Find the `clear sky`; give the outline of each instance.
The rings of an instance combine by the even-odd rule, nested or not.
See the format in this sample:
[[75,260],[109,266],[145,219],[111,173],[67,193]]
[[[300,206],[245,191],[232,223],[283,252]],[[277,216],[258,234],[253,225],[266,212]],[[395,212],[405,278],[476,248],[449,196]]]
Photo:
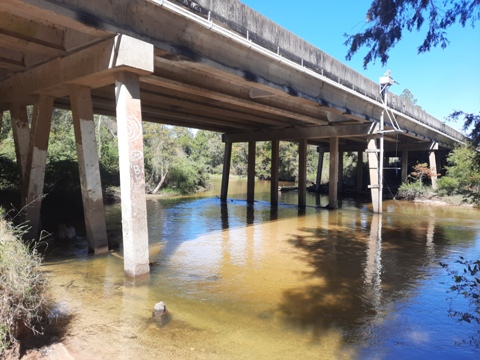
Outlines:
[[[404,89],[409,89],[413,94],[422,108],[441,121],[454,110],[478,113],[480,109],[480,21],[473,29],[469,24],[464,28],[455,25],[448,32],[450,44],[446,49],[434,48],[429,53],[417,54],[417,47],[422,44],[424,32],[405,32],[402,39],[389,54],[390,58],[387,65],[383,68],[379,60],[368,66],[367,70],[363,69],[363,57],[367,50],[361,49],[350,62],[345,59],[348,48],[344,45],[345,39],[343,35],[357,33],[366,25],[365,16],[371,2],[370,0],[304,0],[298,1],[276,0],[240,0],[247,5],[367,77],[375,81],[388,70],[392,70],[391,75],[400,85],[396,84],[389,89],[392,93],[401,94]],[[461,124],[449,124],[460,130]]]

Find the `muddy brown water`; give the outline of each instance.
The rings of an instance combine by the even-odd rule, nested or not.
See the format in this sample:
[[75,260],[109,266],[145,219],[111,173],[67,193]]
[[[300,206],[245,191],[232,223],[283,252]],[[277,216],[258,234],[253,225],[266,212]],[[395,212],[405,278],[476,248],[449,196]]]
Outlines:
[[[469,208],[421,205],[392,200],[385,202],[383,216],[373,215],[369,203],[343,198],[340,210],[332,211],[314,207],[317,199],[309,194],[307,210],[301,212],[295,207],[297,193],[281,193],[279,209],[271,210],[269,203],[269,182],[257,182],[255,205],[247,207],[245,201],[246,180],[231,180],[228,205],[221,207],[216,186],[211,192],[188,198],[161,199],[149,198],[148,205],[151,275],[131,280],[123,276],[122,250],[102,256],[87,255],[85,243],[81,241],[48,251],[44,268],[49,275],[57,317],[70,319],[62,342],[76,359],[443,359],[475,359],[480,357],[478,325],[460,322],[449,316],[449,309],[468,310],[468,303],[460,296],[450,299],[451,278],[438,263],[443,262],[455,267],[459,256],[480,259],[480,211]],[[171,316],[168,322],[160,326],[151,318],[153,305],[164,300]],[[108,228],[120,228],[120,205],[107,207]],[[326,206],[328,199],[321,196],[319,205]]]

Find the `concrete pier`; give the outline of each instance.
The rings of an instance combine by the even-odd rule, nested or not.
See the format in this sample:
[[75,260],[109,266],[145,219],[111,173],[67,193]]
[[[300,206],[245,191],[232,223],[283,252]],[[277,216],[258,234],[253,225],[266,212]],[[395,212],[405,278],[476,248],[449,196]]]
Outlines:
[[339,154],[338,150],[339,146],[339,137],[330,137],[330,159],[329,182],[329,203],[328,207],[331,209],[336,209],[338,206],[338,185],[339,163]]
[[24,219],[27,221],[30,227],[26,237],[28,239],[37,239],[40,231],[40,212],[43,194],[47,152],[51,124],[51,120],[54,98],[47,96],[40,96],[38,101],[34,105],[26,167],[23,183],[24,188],[22,193],[26,197],[22,199],[22,206],[24,207],[25,215]]
[[95,135],[95,127],[93,115],[93,109],[90,89],[82,86],[72,86],[70,94],[75,135],[81,187],[84,213],[87,237],[90,251],[98,254],[108,252],[108,244],[100,172]]
[[278,202],[279,196],[278,197],[279,189],[279,140],[273,140],[272,143],[271,174],[271,187],[270,191],[271,199],[271,203],[272,207],[278,206]]
[[122,204],[122,225],[124,256],[124,268],[127,276],[136,276],[149,273],[148,231],[145,188],[143,142],[142,120],[139,81],[137,75],[126,72],[117,73],[116,82],[117,116],[118,136],[120,163],[120,176]]

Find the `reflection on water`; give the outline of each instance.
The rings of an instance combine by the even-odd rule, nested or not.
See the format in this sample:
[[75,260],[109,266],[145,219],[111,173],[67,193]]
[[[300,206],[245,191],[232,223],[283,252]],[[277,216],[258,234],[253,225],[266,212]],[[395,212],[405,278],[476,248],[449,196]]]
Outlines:
[[[197,197],[173,199],[149,199],[148,205],[151,275],[137,279],[124,279],[121,251],[104,256],[87,256],[85,247],[71,253],[50,254],[45,268],[51,273],[59,311],[75,315],[65,343],[76,359],[103,358],[136,359],[142,358],[199,359],[422,359],[426,357],[474,359],[480,354],[467,340],[477,332],[474,326],[458,323],[448,316],[449,277],[439,265],[439,261],[453,263],[461,253],[479,257],[480,231],[478,210],[428,206],[386,201],[384,215],[373,215],[364,204],[344,198],[341,209],[334,211],[310,207],[300,213],[295,206],[296,193],[281,193],[281,204],[276,210],[269,207],[269,183],[258,183],[254,207],[247,207],[244,194],[245,180],[231,183],[228,203],[223,206],[214,194],[202,194]],[[153,304],[164,300],[172,316],[168,325],[159,326],[151,318]],[[119,205],[108,208],[109,227],[119,227]],[[455,299],[455,306],[464,307],[463,299]],[[311,196],[307,203],[315,207],[315,197]],[[329,199],[319,198],[325,205]]]

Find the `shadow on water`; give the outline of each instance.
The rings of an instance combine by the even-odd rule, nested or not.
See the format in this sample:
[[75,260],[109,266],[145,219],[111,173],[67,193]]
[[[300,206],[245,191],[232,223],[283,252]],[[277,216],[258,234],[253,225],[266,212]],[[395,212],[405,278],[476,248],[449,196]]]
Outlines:
[[276,221],[280,219],[295,218],[306,214],[306,209],[299,209],[294,205],[285,204],[273,209],[268,202],[256,201],[251,205],[247,205],[246,201],[240,200],[230,200],[225,204],[221,204],[219,198],[192,198],[185,198],[179,201],[172,200],[151,200],[147,201],[149,232],[149,238],[150,244],[161,244],[161,258],[167,262],[169,257],[173,256],[178,248],[182,243],[193,240],[205,234],[216,234],[220,237],[220,232]]
[[[300,251],[299,258],[307,264],[309,270],[302,274],[304,285],[285,290],[279,310],[285,323],[310,332],[313,340],[318,339],[332,328],[340,328],[344,336],[345,342],[369,347],[368,343],[372,336],[372,329],[381,324],[389,317],[394,303],[407,303],[417,296],[420,285],[438,269],[439,261],[449,256],[450,246],[460,242],[466,247],[475,243],[476,232],[471,229],[436,223],[434,218],[422,218],[400,223],[390,215],[364,215],[339,211],[329,213],[328,227],[312,227],[299,229],[298,234],[292,235],[288,241],[293,246]],[[431,305],[445,308],[447,294],[443,297],[429,298]],[[426,326],[435,327],[439,318],[425,317]],[[445,312],[440,316],[447,317]]]

